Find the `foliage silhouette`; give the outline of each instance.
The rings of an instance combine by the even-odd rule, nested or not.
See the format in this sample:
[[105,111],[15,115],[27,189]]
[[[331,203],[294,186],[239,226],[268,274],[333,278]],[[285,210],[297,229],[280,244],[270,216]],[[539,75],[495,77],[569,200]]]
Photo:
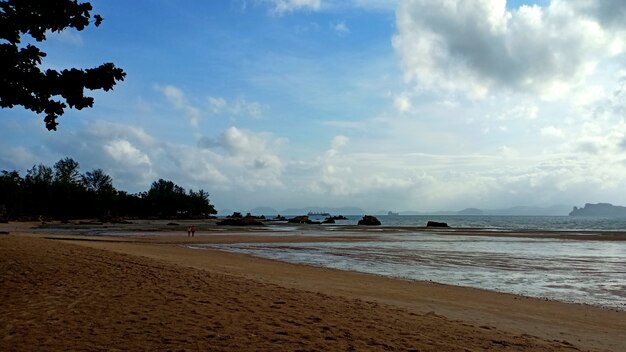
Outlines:
[[203,190],[186,192],[183,188],[170,181],[160,179],[152,184],[148,192],[129,194],[123,191],[118,191],[114,188],[112,178],[101,169],[95,169],[84,174],[79,173],[79,163],[69,157],[60,160],[51,167],[42,164],[36,165],[27,171],[24,178],[16,171],[1,171],[0,176],[0,220],[54,219],[63,220],[74,218],[96,218],[107,221],[123,218],[162,218],[166,219],[183,218],[205,218],[217,212],[209,200],[209,194]]
[[[122,81],[126,74],[121,68],[117,68],[113,63],[105,63],[97,67],[84,70],[73,68],[60,71],[48,69],[43,72],[39,67],[46,54],[32,44],[21,46],[24,35],[28,35],[37,42],[43,42],[49,32],[61,32],[69,28],[73,28],[79,31],[83,30],[93,21],[96,27],[102,22],[102,16],[95,14],[92,21],[90,13],[92,7],[89,2],[81,3],[75,0],[52,0],[40,1],[18,0],[2,0],[0,4],[0,65],[2,72],[0,79],[0,108],[11,108],[18,105],[37,113],[45,113],[44,122],[48,130],[56,130],[58,117],[62,115],[67,106],[80,110],[86,107],[93,107],[94,98],[84,95],[84,89],[94,90],[99,89],[110,91],[117,81]],[[58,100],[59,95],[65,102]]]

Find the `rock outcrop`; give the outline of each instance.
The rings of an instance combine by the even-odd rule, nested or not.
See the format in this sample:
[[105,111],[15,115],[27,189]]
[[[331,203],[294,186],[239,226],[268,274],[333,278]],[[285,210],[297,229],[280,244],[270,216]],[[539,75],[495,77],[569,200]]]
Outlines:
[[231,217],[223,220],[219,222],[217,222],[217,225],[230,226],[256,226],[265,225],[257,219],[253,217]]
[[369,215],[365,215],[362,219],[358,221],[358,225],[366,225],[370,226],[375,225],[381,225],[381,223],[376,217]]
[[440,227],[445,228],[449,227],[447,223],[444,222],[428,221],[426,226],[429,227]]
[[608,217],[626,217],[626,207],[622,206],[615,206],[611,204],[607,203],[602,203],[594,204],[586,203],[583,208],[574,207],[572,211],[569,214],[569,216],[585,216]]

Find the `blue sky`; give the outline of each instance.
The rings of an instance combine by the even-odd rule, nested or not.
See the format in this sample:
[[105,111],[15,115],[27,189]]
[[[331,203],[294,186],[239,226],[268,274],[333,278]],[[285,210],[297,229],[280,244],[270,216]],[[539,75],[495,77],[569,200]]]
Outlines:
[[46,131],[41,117],[22,109],[0,110],[0,169],[24,171],[38,163],[51,164],[68,155],[80,162],[82,172],[101,167],[113,177],[116,188],[133,192],[146,191],[152,181],[164,177],[188,189],[206,189],[218,209],[246,210],[263,204],[274,208],[355,205],[370,211],[383,209],[423,211],[471,207],[494,208],[518,205],[581,205],[586,202],[626,203],[626,122],[626,25],[619,19],[626,15],[626,3],[619,1],[445,1],[320,0],[158,1],[92,1],[95,11],[105,19],[100,27],[51,34],[42,46],[47,53],[45,68],[91,67],[110,61],[127,71],[127,78],[109,92],[92,92],[97,100],[93,109],[66,111],[56,132]]

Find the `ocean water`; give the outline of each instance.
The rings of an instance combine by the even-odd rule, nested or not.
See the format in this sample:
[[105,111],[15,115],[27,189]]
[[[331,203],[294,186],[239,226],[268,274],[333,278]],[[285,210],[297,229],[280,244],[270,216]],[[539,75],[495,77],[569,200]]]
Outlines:
[[[514,229],[534,229],[553,230],[557,231],[562,230],[622,230],[626,231],[626,218],[581,217],[563,216],[482,216],[443,215],[399,215],[395,216],[381,215],[375,215],[381,222],[383,227],[396,226],[425,226],[429,220],[441,222],[446,222],[449,226],[457,228]],[[363,216],[346,216],[349,220],[337,221],[335,225],[355,225]],[[323,220],[323,218],[312,218],[315,220]]]
[[622,310],[626,310],[626,241],[591,241],[556,239],[546,239],[429,234],[424,232],[414,233],[390,233],[371,235],[368,239],[358,242],[329,242],[321,238],[319,243],[293,243],[241,244],[194,246],[200,248],[210,247],[284,261],[381,275],[421,281],[427,281],[499,291],[566,302],[581,303]]

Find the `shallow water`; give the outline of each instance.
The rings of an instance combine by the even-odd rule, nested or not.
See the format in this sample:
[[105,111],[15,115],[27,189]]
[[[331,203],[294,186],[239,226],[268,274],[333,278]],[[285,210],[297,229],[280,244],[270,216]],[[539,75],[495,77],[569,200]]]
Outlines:
[[209,247],[250,254],[278,260],[409,279],[480,288],[562,301],[589,304],[626,310],[626,241],[575,241],[571,240],[438,235],[423,233],[416,234],[386,234],[383,238],[374,237],[370,240],[361,242],[335,242],[260,244],[205,245]]
[[[569,216],[500,216],[486,215],[482,216],[476,215],[400,215],[396,216],[380,215],[375,216],[381,221],[382,227],[391,226],[425,226],[429,220],[441,222],[445,222],[452,227],[459,228],[504,229],[528,229],[561,230],[626,230],[626,218],[581,217]],[[348,220],[337,221],[335,226],[341,227],[341,225],[355,225],[362,216],[347,216]],[[323,220],[323,218],[314,218],[314,220]]]

